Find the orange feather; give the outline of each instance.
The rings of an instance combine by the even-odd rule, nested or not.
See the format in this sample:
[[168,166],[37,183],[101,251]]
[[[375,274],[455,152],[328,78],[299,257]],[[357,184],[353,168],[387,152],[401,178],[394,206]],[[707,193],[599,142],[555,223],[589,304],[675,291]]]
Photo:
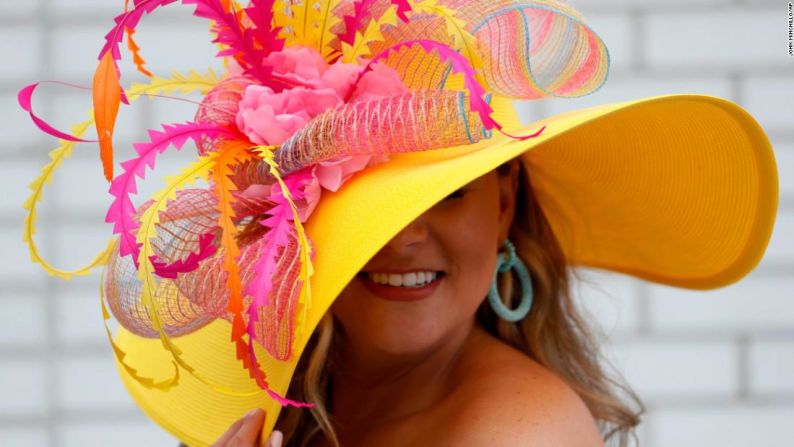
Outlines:
[[145,61],[140,54],[140,48],[135,41],[133,37],[135,29],[130,27],[126,27],[128,50],[132,53],[134,65],[135,65],[137,70],[144,75],[151,78],[153,75],[150,71],[145,68]]
[[100,157],[102,162],[105,178],[110,182],[113,177],[113,153],[112,138],[121,100],[121,89],[118,72],[111,51],[107,51],[96,68],[93,80],[93,94],[94,116],[100,148]]

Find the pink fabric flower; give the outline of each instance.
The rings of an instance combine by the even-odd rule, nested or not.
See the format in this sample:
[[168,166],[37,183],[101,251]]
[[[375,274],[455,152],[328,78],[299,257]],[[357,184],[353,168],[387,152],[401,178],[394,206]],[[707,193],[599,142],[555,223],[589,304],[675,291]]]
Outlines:
[[323,75],[322,80],[323,85],[334,89],[340,97],[345,98],[364,67],[354,64],[348,64],[337,61],[327,69]]
[[357,172],[388,160],[388,156],[383,155],[377,156],[362,155],[358,156],[343,156],[316,164],[312,166],[311,179],[304,187],[304,197],[300,204],[296,204],[301,221],[305,221],[311,214],[319,202],[323,190],[336,191]]
[[403,94],[410,91],[403,83],[396,71],[382,63],[377,63],[373,65],[371,70],[362,76],[357,85],[355,90],[349,100],[350,103],[363,102],[379,98]]
[[343,103],[341,98],[332,88],[310,89],[303,87],[298,87],[276,93],[267,86],[251,85],[246,88],[235,119],[238,127],[252,142],[262,145],[278,145],[282,143],[307,124],[312,118],[329,109]]
[[[274,76],[291,86],[277,93],[269,87],[260,85],[250,85],[244,91],[236,117],[236,125],[252,142],[262,145],[280,145],[302,128],[313,118],[329,109],[343,104],[351,89],[355,88],[349,102],[361,102],[404,93],[410,91],[401,81],[396,71],[381,63],[375,64],[372,69],[359,79],[363,67],[357,64],[347,64],[339,62],[329,66],[317,51],[309,47],[293,46],[271,54],[264,60],[273,67]],[[307,167],[290,175],[291,179],[289,189],[299,189],[292,192],[300,219],[305,222],[318,204],[323,190],[336,191],[357,172],[367,167],[387,161],[389,156],[342,156]],[[253,183],[238,195],[241,210],[251,212],[271,202],[271,196],[280,193],[278,188]],[[230,71],[241,72],[240,68],[233,60],[229,65]]]
[[277,52],[270,53],[265,59],[265,63],[273,67],[273,72],[279,76],[294,81],[298,85],[319,87],[323,87],[317,84],[326,70],[328,66],[320,53],[314,49],[298,45],[294,45]]

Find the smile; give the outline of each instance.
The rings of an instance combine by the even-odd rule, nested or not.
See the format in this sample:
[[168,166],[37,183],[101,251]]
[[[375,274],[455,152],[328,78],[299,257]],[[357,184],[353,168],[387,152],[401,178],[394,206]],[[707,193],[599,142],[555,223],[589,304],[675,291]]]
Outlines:
[[430,297],[445,277],[445,273],[438,271],[417,271],[415,272],[396,273],[378,272],[362,272],[357,275],[367,290],[380,298],[393,301],[415,301]]
[[379,284],[395,287],[405,287],[409,288],[416,287],[421,287],[436,280],[442,272],[430,271],[421,271],[417,272],[397,273],[365,272],[366,277],[372,281]]

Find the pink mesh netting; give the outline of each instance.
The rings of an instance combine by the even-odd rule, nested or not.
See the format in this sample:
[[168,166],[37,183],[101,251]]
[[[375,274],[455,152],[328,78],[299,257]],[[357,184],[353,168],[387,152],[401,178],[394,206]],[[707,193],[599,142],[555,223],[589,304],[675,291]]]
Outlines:
[[[152,297],[159,308],[165,331],[170,336],[184,335],[200,328],[219,317],[231,321],[232,314],[226,309],[230,295],[226,285],[228,273],[221,268],[222,252],[215,255],[201,262],[196,270],[178,275],[175,279],[159,278],[156,290]],[[169,203],[157,227],[157,236],[153,242],[158,259],[170,263],[186,257],[189,253],[198,251],[200,236],[210,232],[219,234],[216,200],[210,191],[199,189],[188,189],[178,192],[175,200]],[[273,288],[269,298],[271,304],[259,310],[259,319],[256,323],[256,340],[276,359],[286,359],[290,353],[297,299],[301,284],[298,280],[298,242],[293,236],[286,247],[279,251]],[[117,244],[108,266],[110,272],[104,285],[108,304],[114,316],[122,326],[135,334],[146,337],[158,336],[140,299],[142,283],[130,257],[119,257]],[[241,281],[245,285],[251,278],[254,265],[266,240],[264,230],[254,219],[242,219],[239,226],[242,231],[238,240],[241,250],[239,261]],[[137,220],[152,202],[148,201],[138,208]],[[251,297],[245,296],[244,302],[246,309],[251,301]],[[253,232],[245,228],[255,228]]]
[[[412,93],[355,104],[348,104],[321,114],[273,153],[283,176],[315,163],[346,155],[377,155],[444,148],[472,143],[488,136],[478,115],[469,111],[468,99],[463,92],[442,90],[450,76],[451,67],[434,53],[427,54],[419,47],[408,47],[389,56],[384,63],[396,70]],[[531,99],[547,96],[578,96],[592,92],[602,84],[609,68],[606,46],[583,22],[580,14],[559,2],[498,0],[488,2],[469,0],[442,0],[438,3],[453,9],[455,17],[465,20],[465,27],[475,38],[484,65],[478,71],[488,91],[507,97]],[[190,333],[217,318],[230,319],[226,271],[222,267],[222,252],[200,262],[197,269],[170,279],[160,278],[154,296],[167,332],[171,337]],[[199,238],[207,232],[219,236],[217,202],[210,190],[192,189],[180,191],[161,216],[153,244],[159,260],[169,263],[182,259],[199,249]],[[299,292],[297,242],[293,232],[287,246],[279,250],[270,304],[259,311],[255,338],[277,359],[289,356]],[[117,248],[110,260],[106,294],[111,311],[124,327],[140,336],[157,337],[140,299],[142,283],[130,257],[119,258]],[[237,238],[241,253],[238,262],[243,285],[252,278],[252,267],[262,252],[268,234],[258,221],[273,204],[263,199],[239,198],[233,205],[240,234]],[[206,95],[196,114],[196,122],[236,128],[235,118],[243,91],[255,82],[242,76],[225,79]],[[372,55],[406,40],[429,39],[454,44],[443,18],[427,15],[413,15],[410,22],[384,27],[383,40],[370,44]],[[237,166],[231,179],[240,191],[253,184],[271,185],[275,181],[264,162],[250,161]],[[197,144],[200,155],[217,150],[218,141],[206,138]],[[333,11],[340,16],[352,14],[352,2],[343,2]],[[371,10],[375,16],[390,4],[389,0],[377,0]],[[244,304],[247,309],[252,297],[244,296]],[[151,201],[138,209],[139,216]]]

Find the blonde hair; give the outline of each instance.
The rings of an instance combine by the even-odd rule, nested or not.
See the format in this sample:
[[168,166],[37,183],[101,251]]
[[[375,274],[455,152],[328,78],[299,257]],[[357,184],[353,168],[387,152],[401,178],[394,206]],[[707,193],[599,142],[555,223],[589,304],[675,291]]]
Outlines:
[[[516,323],[507,322],[497,317],[485,299],[478,309],[475,316],[486,330],[504,342],[523,352],[565,381],[583,400],[596,421],[606,444],[623,447],[627,446],[631,435],[637,441],[634,431],[645,408],[635,393],[623,382],[623,378],[600,354],[593,332],[577,309],[570,291],[570,274],[579,279],[575,269],[570,269],[552,229],[534,198],[527,173],[522,163],[519,163],[519,186],[517,191],[515,216],[508,235],[516,247],[517,253],[527,266],[533,280],[533,305],[527,317]],[[336,324],[330,310],[322,319],[311,338],[298,364],[288,392],[290,398],[315,402],[315,407],[310,410],[288,407],[281,412],[275,427],[284,432],[284,446],[304,447],[315,435],[322,434],[330,445],[338,447],[339,443],[326,404],[330,397],[329,372],[335,365],[333,344]],[[508,297],[506,304],[513,309],[520,299],[520,290],[514,287],[512,275],[500,275],[498,286],[502,297]],[[500,177],[509,174],[509,161],[496,168]],[[611,376],[606,370],[607,365],[611,370]]]

